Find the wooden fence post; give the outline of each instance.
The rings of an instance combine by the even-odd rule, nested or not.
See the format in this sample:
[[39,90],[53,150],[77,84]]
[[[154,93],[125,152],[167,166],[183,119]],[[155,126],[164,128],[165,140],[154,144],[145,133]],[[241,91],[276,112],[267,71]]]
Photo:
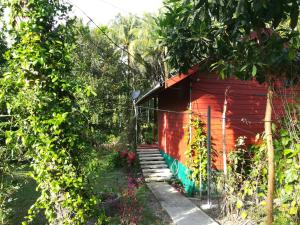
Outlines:
[[211,203],[211,108],[212,107],[208,106],[207,115],[207,152],[208,156],[207,169],[207,203],[210,207]]

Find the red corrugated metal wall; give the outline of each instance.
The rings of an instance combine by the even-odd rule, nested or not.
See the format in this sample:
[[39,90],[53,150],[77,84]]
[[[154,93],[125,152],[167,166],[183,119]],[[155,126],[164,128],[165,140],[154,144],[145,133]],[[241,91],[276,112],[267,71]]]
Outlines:
[[[211,74],[201,74],[196,81],[195,77],[191,80],[192,93],[191,97],[192,101],[192,112],[201,114],[202,121],[207,121],[207,108],[209,104],[211,107],[212,143],[216,154],[213,159],[215,168],[223,169],[222,144],[222,114],[226,88],[228,91],[228,103],[226,117],[227,117],[226,132],[226,140],[227,152],[233,149],[235,144],[235,140],[240,136],[246,136],[249,143],[254,143],[256,134],[263,131],[263,123],[266,99],[266,86],[261,85],[254,81],[240,81],[235,79],[221,80],[215,75]],[[189,92],[189,85],[190,79],[186,80],[168,89],[159,95],[159,101],[158,108],[163,110],[174,111],[170,112],[158,111],[158,126],[159,144],[160,148],[173,157],[184,163],[184,153],[187,147],[187,139],[184,137],[188,134],[189,116],[188,110],[190,97]],[[272,118],[280,118],[283,114],[283,102],[280,97],[275,97],[273,103],[275,113]]]

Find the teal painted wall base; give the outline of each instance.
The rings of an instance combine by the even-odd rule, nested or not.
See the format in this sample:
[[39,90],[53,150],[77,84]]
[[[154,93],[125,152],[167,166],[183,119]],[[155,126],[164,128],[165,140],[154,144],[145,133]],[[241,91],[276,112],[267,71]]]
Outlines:
[[185,166],[180,162],[164,152],[160,150],[161,153],[166,163],[172,172],[175,177],[179,179],[182,183],[187,194],[190,196],[194,195],[197,190],[196,186],[194,182],[188,178],[188,175],[187,175],[189,171],[186,166]]

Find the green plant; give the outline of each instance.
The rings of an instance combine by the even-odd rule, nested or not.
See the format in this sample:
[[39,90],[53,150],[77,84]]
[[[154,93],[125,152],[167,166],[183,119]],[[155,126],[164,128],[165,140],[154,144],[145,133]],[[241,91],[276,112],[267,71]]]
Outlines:
[[105,214],[101,214],[98,218],[96,223],[94,224],[97,225],[106,225],[110,224],[111,221],[109,217],[108,218]]
[[227,215],[238,215],[244,219],[248,217],[257,222],[261,222],[261,220],[265,215],[261,208],[265,206],[266,188],[267,188],[266,184],[267,172],[266,159],[264,154],[265,148],[265,144],[261,144],[248,146],[245,143],[246,137],[239,137],[234,150],[228,154],[229,163],[227,176],[221,175],[219,178],[219,187],[223,196],[224,213]]
[[185,153],[186,161],[186,165],[189,171],[189,175],[192,180],[195,181],[196,185],[200,186],[206,181],[207,175],[207,136],[205,130],[205,124],[199,119],[201,118],[197,118],[192,120],[190,125],[192,130],[192,138],[193,139],[189,140],[189,144]]
[[[9,153],[5,145],[5,131],[9,126],[9,122],[12,118],[8,115],[7,116],[4,109],[3,104],[0,104],[0,114],[2,115],[0,119],[0,224],[7,224],[7,219],[10,215],[12,210],[8,206],[8,201],[11,197],[12,193],[17,189],[18,185],[14,185],[7,177],[11,177],[12,175],[13,165],[9,165],[11,160],[16,159],[14,150]],[[5,70],[5,66],[6,62],[5,58],[3,54],[7,51],[7,44],[5,40],[5,33],[6,27],[4,23],[3,16],[3,11],[4,9],[2,0],[0,3],[0,28],[1,26],[0,35],[0,78]]]
[[[276,154],[275,152],[276,172],[276,180],[277,182],[276,187],[274,205],[275,203],[275,222],[279,224],[281,223],[286,224],[292,225],[300,223],[300,182],[299,184],[300,176],[300,152],[299,133],[295,135],[291,135],[293,131],[289,128],[294,125],[299,127],[299,120],[292,121],[286,121],[282,124],[285,124],[277,133],[274,143]],[[290,123],[290,125],[286,127],[286,123]],[[298,116],[299,119],[299,113]]]
[[124,162],[124,158],[122,158],[119,152],[115,150],[114,149],[111,155],[110,155],[108,160],[109,160],[110,163],[109,164],[114,168],[119,168],[123,167],[125,163]]
[[[261,139],[256,145],[245,146],[245,137],[239,137],[237,141],[236,148],[229,155],[229,159],[230,163],[228,169],[228,176],[219,177],[220,187],[223,194],[224,213],[228,215],[238,214],[242,218],[248,218],[258,223],[262,223],[265,216],[263,209],[266,205],[267,187],[267,161],[264,153],[266,147],[265,140]],[[275,134],[274,148],[275,146],[276,180],[274,206],[274,224],[283,224],[294,225],[299,224],[300,188],[299,180],[300,176],[299,167],[299,157],[300,153],[299,134],[291,135],[289,128],[294,125],[297,126],[297,120],[293,121],[285,121],[281,124],[281,128],[277,130],[277,126],[273,125],[273,131]]]
[[74,32],[74,21],[69,18],[68,13],[71,7],[56,0],[51,1],[45,0],[18,0],[6,2],[10,12],[10,27],[9,34],[13,39],[11,48],[5,53],[7,64],[5,71],[0,78],[0,102],[5,112],[12,117],[5,132],[5,142],[8,149],[17,153],[26,155],[31,161],[32,172],[30,174],[38,184],[37,188],[41,193],[35,204],[29,209],[27,221],[22,224],[29,224],[40,211],[44,211],[49,224],[84,224],[91,210],[91,206],[95,204],[95,199],[89,195],[86,186],[86,177],[82,170],[90,144],[85,140],[88,135],[88,125],[83,115],[85,111],[84,106],[79,99],[84,96],[86,99],[91,93],[90,87],[82,86],[74,77],[71,72],[72,65],[71,58],[75,47]]

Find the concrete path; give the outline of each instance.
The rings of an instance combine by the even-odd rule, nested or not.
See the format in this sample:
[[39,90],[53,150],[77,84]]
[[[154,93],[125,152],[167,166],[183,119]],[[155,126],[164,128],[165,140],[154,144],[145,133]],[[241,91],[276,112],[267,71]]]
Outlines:
[[162,206],[167,212],[173,221],[177,225],[218,225],[218,223],[216,222],[200,209],[193,203],[187,198],[182,195],[174,188],[170,185],[166,183],[151,182],[147,184],[148,186]]

